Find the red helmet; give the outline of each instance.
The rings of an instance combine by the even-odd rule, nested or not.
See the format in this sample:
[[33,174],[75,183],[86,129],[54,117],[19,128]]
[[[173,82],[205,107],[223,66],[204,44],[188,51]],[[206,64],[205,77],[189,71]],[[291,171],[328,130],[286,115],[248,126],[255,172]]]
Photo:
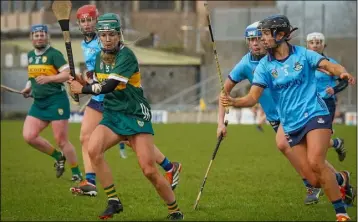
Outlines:
[[78,20],[79,19],[89,17],[95,18],[97,19],[99,15],[99,13],[95,5],[85,5],[81,7],[77,10],[76,16]]

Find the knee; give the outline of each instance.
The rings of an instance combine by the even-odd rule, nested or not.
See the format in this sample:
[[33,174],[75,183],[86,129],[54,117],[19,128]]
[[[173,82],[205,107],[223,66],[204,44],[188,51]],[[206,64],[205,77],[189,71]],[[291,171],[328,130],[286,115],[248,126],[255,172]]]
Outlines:
[[323,168],[324,168],[324,161],[322,164],[321,162],[318,158],[312,157],[313,158],[308,158],[308,163],[310,167],[314,173],[319,174],[321,173]]
[[59,148],[60,147],[62,150],[65,147],[68,142],[67,137],[64,132],[60,132],[62,133],[59,133],[55,135],[54,134],[55,141]]
[[91,144],[88,148],[88,155],[90,159],[92,164],[94,165],[98,165],[104,158],[104,153],[102,152],[101,151],[100,147],[96,147],[95,145],[91,146]]
[[89,133],[85,131],[81,131],[80,136],[80,141],[82,146],[84,146],[84,144],[88,142],[90,138],[90,133]]
[[287,141],[283,140],[276,140],[276,143],[277,147],[279,150],[280,151],[284,154],[286,154],[286,153],[291,151],[291,147],[289,146]]
[[154,164],[151,164],[148,163],[144,164],[140,164],[141,166],[142,171],[145,176],[149,179],[153,179],[155,176],[157,172],[157,170]]
[[34,131],[24,131],[23,133],[23,137],[26,142],[26,143],[31,144],[34,139],[38,137],[38,133]]

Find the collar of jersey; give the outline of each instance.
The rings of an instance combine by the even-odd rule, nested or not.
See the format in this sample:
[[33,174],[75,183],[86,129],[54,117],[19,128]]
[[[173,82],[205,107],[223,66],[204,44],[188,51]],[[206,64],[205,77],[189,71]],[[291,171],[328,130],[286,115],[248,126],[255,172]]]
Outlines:
[[248,52],[250,53],[249,60],[252,62],[257,62],[258,63],[261,59],[261,58],[265,57],[263,56],[257,60],[253,54],[252,55],[251,51]]
[[328,56],[327,57],[324,53],[320,54],[327,59],[329,61],[330,60]]
[[42,50],[37,50],[35,47],[34,52],[37,57],[38,56],[42,55],[50,48],[50,44],[49,44]]
[[84,38],[84,42],[87,44],[91,43],[92,41],[97,39],[97,35],[95,35],[91,40],[87,42],[86,39],[87,38]]
[[[294,46],[290,45],[292,44],[287,43],[289,48],[289,54],[286,58],[282,60],[278,60],[279,61],[285,61],[288,57],[289,59],[289,56],[295,53],[295,49]],[[273,54],[268,51],[268,61],[272,61],[277,60],[274,56],[273,55]]]

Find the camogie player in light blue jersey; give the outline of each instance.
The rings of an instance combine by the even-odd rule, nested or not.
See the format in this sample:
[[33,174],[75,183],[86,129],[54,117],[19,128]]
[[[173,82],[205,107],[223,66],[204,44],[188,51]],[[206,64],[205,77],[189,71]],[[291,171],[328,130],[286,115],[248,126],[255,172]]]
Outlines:
[[[348,81],[344,79],[340,79],[338,76],[330,75],[327,71],[320,69],[315,70],[315,74],[317,81],[317,88],[318,92],[325,102],[329,110],[332,121],[332,124],[335,116],[337,97],[334,95],[344,90],[348,85]],[[334,59],[326,56],[323,52],[326,47],[325,38],[323,34],[318,32],[314,32],[307,35],[307,48],[316,52],[324,56],[328,60],[333,63],[338,64]],[[330,145],[334,148],[338,155],[339,160],[342,161],[346,158],[346,151],[344,147],[344,140],[339,138],[335,138],[330,140]]]
[[[257,28],[258,22],[255,22],[247,27],[245,31],[245,38],[250,50],[241,60],[239,63],[237,63],[230,73],[227,80],[225,82],[224,87],[227,92],[230,93],[234,86],[238,83],[246,79],[252,84],[253,77],[253,73],[261,58],[265,56],[266,51],[260,43],[260,39],[261,35]],[[270,90],[268,89],[263,91],[263,95],[260,99],[259,102],[266,115],[266,119],[270,122],[276,132],[279,125],[279,117],[277,112],[275,103],[273,101]],[[219,104],[219,122],[218,126],[217,135],[218,136],[222,133],[226,136],[226,128],[224,124],[224,116],[225,114],[223,106]]]
[[[350,177],[349,173],[346,171],[334,174],[332,169],[326,164],[326,154],[329,144],[332,123],[327,106],[318,93],[315,76],[315,69],[321,68],[343,79],[347,79],[350,84],[356,83],[354,77],[350,74],[340,65],[329,62],[326,58],[313,51],[307,49],[303,47],[290,45],[288,42],[291,34],[294,30],[286,16],[280,15],[273,15],[261,21],[258,28],[262,33],[262,41],[268,53],[265,57],[261,59],[259,64],[256,68],[254,74],[253,85],[250,90],[249,94],[244,97],[234,99],[223,94],[220,97],[220,101],[223,106],[246,107],[250,107],[257,103],[265,88],[270,88],[273,98],[276,103],[281,122],[288,142],[299,161],[301,166],[309,166],[316,175],[316,178],[308,178],[311,184],[316,187],[322,186],[327,196],[335,209],[337,221],[345,221],[350,220],[345,207],[345,202],[352,205],[353,199],[353,190],[349,183]],[[341,196],[339,185],[344,189],[345,196]]]
[[[76,194],[83,194],[89,196],[97,196],[96,179],[96,175],[94,170],[92,167],[90,158],[88,152],[88,145],[91,135],[95,128],[100,122],[102,120],[104,107],[103,104],[104,94],[99,95],[93,95],[89,103],[85,109],[83,119],[81,126],[80,140],[82,145],[82,149],[84,165],[86,175],[86,179],[81,182],[79,186],[73,187],[72,186],[71,191]],[[77,75],[76,79],[83,85],[97,80],[94,71],[96,56],[101,50],[100,42],[98,37],[95,32],[95,28],[99,14],[95,5],[84,5],[77,10],[77,22],[81,31],[84,35],[84,39],[81,43],[87,69],[83,75]],[[166,178],[170,184],[172,189],[175,189],[179,182],[179,176],[182,165],[178,162],[172,162],[154,145],[156,161],[166,172]],[[122,157],[126,157],[124,150],[124,143],[130,146],[129,141],[124,141],[119,144],[121,147],[120,152]]]
[[[271,90],[266,88],[259,99],[259,102],[265,114],[267,119],[277,134],[276,135],[276,144],[278,148],[289,161],[301,177],[306,188],[307,194],[304,203],[307,205],[318,203],[321,189],[313,187],[306,178],[316,177],[310,168],[303,168],[299,165],[299,161],[290,148],[283,131],[282,126],[280,126],[280,120],[275,103],[272,97]],[[267,52],[260,42],[261,33],[257,28],[259,22],[255,22],[247,27],[245,31],[245,38],[250,50],[232,70],[224,84],[224,87],[229,95],[231,91],[236,84],[244,80],[248,80],[252,84],[255,69],[262,57],[264,57]],[[222,133],[226,137],[226,128],[224,124],[224,108],[219,102],[219,107],[217,137]]]

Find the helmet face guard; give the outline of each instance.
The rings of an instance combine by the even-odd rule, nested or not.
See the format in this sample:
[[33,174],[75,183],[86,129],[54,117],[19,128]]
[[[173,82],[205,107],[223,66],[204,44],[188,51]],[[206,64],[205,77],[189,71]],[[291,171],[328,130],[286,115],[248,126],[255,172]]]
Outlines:
[[[291,26],[289,21],[287,17],[283,15],[275,15],[267,18],[259,22],[258,29],[262,32],[266,31],[270,31],[276,45],[275,47],[276,47],[286,41],[289,41],[291,38],[291,33],[299,28],[294,28]],[[284,32],[284,36],[279,40],[276,39],[277,35],[280,32]]]
[[[96,25],[96,32],[98,33],[100,37],[99,39],[101,47],[102,52],[106,54],[116,54],[119,50],[121,43],[123,43],[123,36],[122,32],[120,19],[118,15],[113,13],[107,13],[101,16],[100,16]],[[103,33],[104,32],[114,32],[118,34],[119,36],[119,41],[113,49],[104,48],[102,43],[101,40],[101,33]]]
[[256,56],[263,55],[267,52],[262,52],[262,48],[259,47],[261,46],[256,46],[255,49],[257,50],[253,50],[252,43],[252,39],[256,39],[259,45],[260,43],[260,39],[262,35],[260,30],[257,29],[259,22],[256,22],[248,26],[247,27],[245,30],[245,40],[249,48],[251,53],[255,55]]
[[308,34],[306,39],[307,47],[308,48],[312,50],[322,54],[326,46],[325,41],[325,36],[321,33],[317,32],[313,32],[313,33]]
[[31,38],[34,48],[41,50],[47,47],[49,41],[48,28],[46,25],[38,24],[40,25],[33,25],[31,28],[30,38]]
[[97,9],[95,5],[84,5],[78,9],[76,14],[77,20],[77,24],[79,25],[79,29],[83,35],[87,36],[92,37],[95,35],[95,27],[99,14]]

